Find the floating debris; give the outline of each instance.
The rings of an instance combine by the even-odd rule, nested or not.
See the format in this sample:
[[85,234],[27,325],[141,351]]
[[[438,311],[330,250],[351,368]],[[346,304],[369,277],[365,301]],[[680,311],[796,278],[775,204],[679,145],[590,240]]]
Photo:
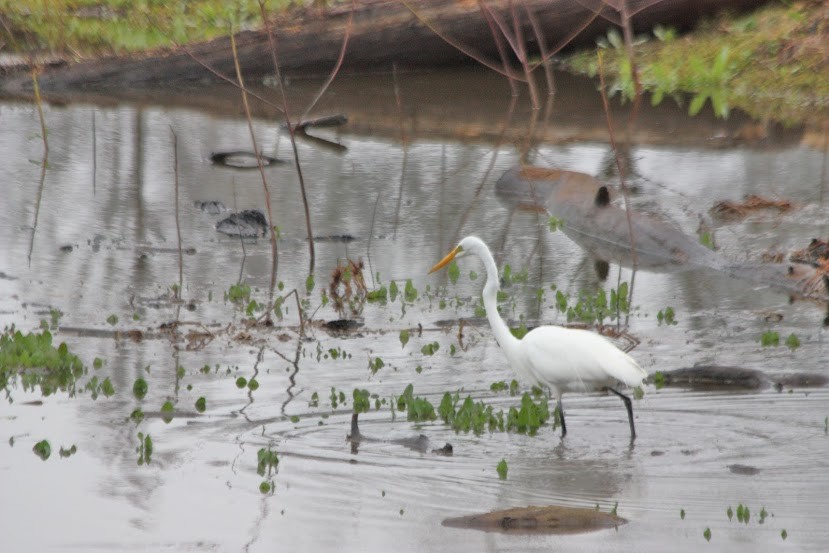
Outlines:
[[762,471],[755,467],[747,465],[737,464],[731,464],[726,466],[729,470],[729,471],[735,474],[743,475],[748,476],[752,476],[760,473]]
[[232,214],[228,217],[220,221],[216,225],[216,230],[229,236],[254,237],[262,237],[267,233],[268,227],[267,219],[261,210],[245,210],[244,211]]
[[543,507],[535,506],[521,507],[481,514],[445,519],[442,524],[449,527],[467,528],[507,533],[536,534],[576,534],[617,527],[627,522],[625,519],[613,514],[603,512],[593,509],[552,505]]
[[[254,169],[258,168],[257,159],[255,153],[244,151],[228,151],[226,152],[215,152],[211,154],[210,159],[213,164],[238,169]],[[261,154],[260,153],[259,158],[265,167],[278,163],[282,163],[281,160]]]
[[750,213],[763,210],[776,210],[781,213],[790,211],[795,208],[794,204],[787,200],[778,200],[767,198],[757,195],[747,195],[742,202],[738,202],[730,200],[726,200],[718,202],[711,208],[711,214],[716,217],[722,220],[739,220],[747,217]]
[[210,214],[219,214],[224,212],[228,210],[228,209],[222,202],[218,201],[195,201],[194,206],[198,209]]

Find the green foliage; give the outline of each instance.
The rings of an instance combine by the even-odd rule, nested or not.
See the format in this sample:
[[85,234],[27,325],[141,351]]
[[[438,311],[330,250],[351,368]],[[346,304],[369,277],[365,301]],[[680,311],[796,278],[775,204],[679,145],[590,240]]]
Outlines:
[[785,540],[787,539],[788,534],[786,530],[787,529],[782,529],[780,534],[782,539]]
[[729,91],[729,84],[736,72],[734,64],[730,62],[730,50],[728,46],[724,46],[719,52],[710,68],[706,67],[704,59],[698,55],[692,55],[687,62],[691,71],[694,88],[697,91],[689,105],[689,116],[697,115],[709,97],[714,112],[718,117],[727,118],[729,113],[728,97]]
[[548,220],[548,225],[551,232],[555,232],[561,230],[565,227],[565,220],[552,216]]
[[793,351],[800,347],[801,343],[798,337],[793,333],[787,337],[785,341],[785,345]]
[[75,394],[77,380],[87,372],[81,360],[69,351],[66,343],[61,343],[56,349],[52,344],[52,335],[47,329],[40,333],[29,333],[25,335],[18,331],[8,331],[0,335],[0,389],[8,390],[8,385],[16,382],[19,378],[24,390],[30,391],[38,386],[45,397],[59,390],[68,392],[71,397]]
[[432,342],[425,345],[421,348],[421,353],[424,355],[432,356],[439,350],[440,346],[438,342]]
[[457,432],[472,432],[479,435],[486,431],[510,431],[534,435],[537,431],[549,418],[548,404],[545,397],[535,403],[529,394],[524,394],[519,408],[511,407],[505,418],[504,411],[495,412],[490,406],[480,401],[476,402],[469,396],[458,406],[460,398],[458,393],[453,394],[445,393],[440,404],[438,412],[442,420],[451,426]]
[[384,303],[387,301],[388,293],[386,286],[382,286],[378,289],[374,290],[367,293],[366,296],[367,301],[371,302]]
[[137,436],[139,441],[139,444],[135,451],[139,454],[137,462],[138,466],[150,463],[153,451],[153,443],[149,434],[145,435],[141,432],[138,432]]
[[33,448],[33,452],[44,461],[46,461],[50,457],[51,453],[51,446],[47,440],[41,440],[35,444]]
[[408,329],[405,329],[400,331],[399,335],[399,339],[401,344],[401,348],[405,348],[405,347],[408,342],[410,338],[410,333]]
[[703,231],[699,236],[699,243],[709,249],[714,250],[716,249],[714,241],[713,234],[711,231]]
[[138,409],[133,410],[129,418],[136,424],[140,424],[143,420],[145,416],[144,412],[140,408],[136,408]]
[[453,260],[450,264],[448,268],[448,275],[451,283],[456,284],[458,279],[460,275],[460,270],[455,260]]
[[510,328],[510,331],[516,338],[521,339],[527,334],[528,330],[525,324],[522,322],[520,326],[516,328]]
[[114,314],[112,314],[107,317],[106,322],[113,326],[117,324],[119,320],[118,317]]
[[656,388],[656,389],[660,389],[664,387],[666,383],[665,374],[660,371],[656,371],[653,377],[653,382]]
[[413,303],[417,298],[418,294],[417,290],[412,283],[411,279],[407,279],[404,290],[404,298],[406,302]]
[[706,527],[705,531],[703,533],[704,538],[708,541],[710,542],[711,538],[711,531],[709,527]]
[[277,468],[279,461],[277,453],[269,448],[260,448],[257,452],[257,473],[261,476],[269,475],[274,470]]
[[665,309],[661,310],[657,313],[657,318],[659,326],[663,324],[670,325],[674,325],[678,324],[675,318],[675,313],[673,307],[666,307]]
[[77,445],[73,445],[69,448],[65,449],[65,448],[61,446],[59,450],[59,454],[61,458],[67,458],[73,455],[77,452]]
[[206,401],[205,397],[202,396],[197,399],[195,403],[195,407],[197,411],[197,412],[202,413],[206,410]]
[[261,494],[266,495],[271,492],[272,488],[271,483],[268,481],[262,481],[259,486],[259,490]]
[[662,24],[658,24],[654,27],[653,32],[654,36],[659,40],[663,42],[671,42],[676,39],[677,35],[677,31],[675,28],[661,25]]
[[684,508],[681,508],[680,513],[680,517],[683,521],[685,518],[685,513],[686,515]]
[[318,407],[319,403],[319,395],[316,391],[312,393],[311,398],[309,401],[309,407]]
[[426,399],[414,396],[413,391],[413,385],[409,384],[405,389],[403,393],[397,400],[397,407],[398,411],[407,410],[407,420],[411,422],[418,422],[435,420],[437,417],[433,405]]
[[247,379],[244,377],[242,377],[241,376],[236,379],[235,383],[237,387],[239,389],[243,388],[247,386]]
[[225,300],[241,304],[249,301],[250,299],[251,290],[250,286],[244,283],[231,285],[225,294]]
[[368,412],[371,407],[369,391],[364,389],[353,389],[353,412],[357,414]]
[[250,379],[247,385],[247,386],[250,391],[254,391],[258,389],[259,385],[258,381],[256,379],[252,378],[253,379]]
[[103,360],[97,357],[93,360],[93,368],[97,370],[98,369],[100,369],[103,365]]
[[315,282],[313,274],[309,274],[306,279],[305,284],[306,290],[308,293],[312,292],[315,286]]
[[389,293],[390,301],[394,302],[399,292],[398,287],[395,282],[396,281],[391,281],[389,287]]
[[778,332],[769,330],[763,333],[760,338],[760,342],[763,347],[767,347],[774,346],[774,347],[779,346],[780,342],[780,338]]
[[379,356],[375,358],[369,358],[369,362],[368,364],[372,374],[376,374],[379,370],[385,366],[384,361]]
[[135,381],[133,385],[133,394],[137,399],[142,400],[146,395],[148,391],[148,384],[144,379],[139,377]]
[[500,480],[506,480],[508,471],[508,466],[506,461],[503,459],[496,465],[496,470]]

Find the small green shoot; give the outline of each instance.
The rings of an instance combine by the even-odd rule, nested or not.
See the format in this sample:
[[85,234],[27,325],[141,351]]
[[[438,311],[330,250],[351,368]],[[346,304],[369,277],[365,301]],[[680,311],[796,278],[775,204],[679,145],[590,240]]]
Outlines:
[[138,400],[142,400],[146,396],[148,389],[148,384],[143,378],[139,378],[134,381],[133,387],[133,394]]
[[778,332],[769,330],[763,333],[760,338],[760,342],[763,347],[769,347],[773,346],[775,347],[779,346],[780,342],[780,338]]
[[503,458],[497,465],[496,470],[500,480],[506,480],[508,472],[508,466],[506,461]]
[[551,232],[556,232],[563,229],[565,225],[565,220],[552,216],[548,220],[548,225]]
[[711,531],[709,527],[706,527],[705,532],[704,530],[703,535],[706,540],[706,541],[710,542],[711,538]]
[[406,281],[404,292],[404,298],[406,302],[413,303],[417,298],[418,294],[417,290],[412,283],[411,278]]
[[49,442],[46,440],[41,440],[35,444],[33,448],[33,452],[44,461],[45,461],[50,457],[51,453],[51,448]]
[[379,357],[373,358],[369,357],[369,361],[368,365],[372,375],[376,374],[379,370],[385,366],[384,361]]
[[785,345],[793,351],[800,347],[801,343],[797,336],[792,332],[785,341]]
[[118,318],[115,314],[112,314],[107,317],[106,322],[113,326],[117,324],[119,319]]

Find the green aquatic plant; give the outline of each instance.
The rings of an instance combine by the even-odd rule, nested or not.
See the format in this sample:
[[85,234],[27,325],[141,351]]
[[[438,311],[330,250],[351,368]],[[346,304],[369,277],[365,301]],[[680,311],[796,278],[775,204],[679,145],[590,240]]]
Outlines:
[[678,324],[675,318],[675,312],[673,308],[669,306],[658,312],[657,315],[658,324],[674,325]]
[[502,459],[496,466],[496,470],[500,480],[506,480],[508,472],[508,466],[506,460]]
[[103,364],[104,363],[102,359],[98,357],[95,357],[93,361],[93,368],[97,370],[98,369],[102,368]]
[[139,443],[138,447],[135,448],[138,455],[137,465],[150,464],[153,451],[153,444],[152,439],[149,434],[145,434],[139,431],[137,435]]
[[36,443],[33,448],[33,452],[44,461],[45,461],[50,457],[51,453],[51,447],[48,441],[44,439]]
[[456,262],[454,260],[449,266],[447,270],[449,279],[452,284],[456,284],[458,279],[460,275],[460,270]]
[[414,303],[418,296],[418,292],[412,283],[411,279],[407,279],[404,290],[404,298],[406,302],[410,303]]
[[399,336],[399,340],[401,344],[401,348],[405,348],[406,344],[407,344],[410,338],[410,333],[408,329],[405,329],[400,331]]
[[653,382],[657,390],[663,388],[666,383],[666,379],[664,373],[660,371],[656,371],[653,376]]
[[367,292],[366,297],[367,301],[373,303],[375,302],[383,304],[387,301],[388,295],[388,291],[385,286],[381,286],[381,287],[375,290]]
[[780,534],[782,539],[785,540],[787,539],[788,535],[786,529],[782,529]]
[[705,531],[703,533],[704,538],[708,541],[710,542],[711,538],[711,531],[709,527],[706,527]]
[[680,517],[683,521],[685,518],[685,513],[686,515],[684,508],[681,508],[680,511]]
[[247,379],[241,376],[236,379],[235,383],[237,387],[237,388],[241,389],[247,386]]
[[205,397],[202,396],[197,399],[195,403],[195,407],[197,411],[197,412],[202,413],[206,410],[206,401]]
[[551,232],[555,232],[561,230],[565,227],[565,220],[552,216],[548,220],[548,226]]
[[86,369],[80,359],[69,351],[66,343],[61,343],[56,349],[52,344],[52,335],[48,330],[38,333],[30,333],[24,334],[19,331],[6,330],[0,337],[0,389],[8,390],[8,386],[20,380],[24,390],[29,391],[39,387],[45,397],[59,390],[68,392],[70,396],[74,396],[78,379],[86,373]]
[[244,283],[232,284],[225,293],[225,300],[235,303],[243,303],[250,300],[251,291],[251,287]]
[[319,403],[319,395],[316,391],[312,393],[311,398],[308,403],[309,407],[318,407]]
[[438,342],[432,342],[425,345],[421,348],[421,353],[424,355],[431,356],[435,354],[439,350],[440,346]]
[[379,357],[373,358],[369,357],[369,368],[372,374],[376,374],[379,370],[385,366],[384,361]]
[[136,424],[141,423],[145,417],[144,412],[139,408],[135,408],[132,412],[128,418]]
[[106,322],[113,326],[117,324],[119,320],[119,319],[116,314],[112,314],[107,317]]
[[168,400],[162,406],[160,410],[161,412],[161,417],[164,422],[167,423],[171,422],[173,420],[174,406],[172,402]]
[[763,347],[769,347],[773,346],[775,347],[779,346],[780,340],[779,334],[775,331],[770,330],[763,333],[760,338],[760,342]]
[[731,521],[734,513],[731,506],[730,505],[727,509],[726,513],[728,517],[729,521]]
[[793,351],[800,347],[801,343],[798,337],[792,332],[785,340],[785,345]]
[[394,302],[396,299],[399,292],[398,286],[396,285],[395,281],[391,280],[389,287],[389,293],[390,301]]
[[353,389],[353,412],[357,414],[365,413],[369,411],[371,407],[370,394],[368,390],[362,389]]
[[73,455],[77,452],[77,446],[73,444],[70,448],[65,448],[61,446],[59,450],[59,454],[61,458],[67,458]]
[[418,422],[431,421],[437,418],[434,407],[428,400],[413,395],[413,384],[408,384],[403,393],[397,400],[397,407],[398,411],[407,411],[407,420],[411,422]]
[[257,380],[255,378],[251,378],[248,382],[247,386],[250,391],[255,391],[259,388],[259,384]]

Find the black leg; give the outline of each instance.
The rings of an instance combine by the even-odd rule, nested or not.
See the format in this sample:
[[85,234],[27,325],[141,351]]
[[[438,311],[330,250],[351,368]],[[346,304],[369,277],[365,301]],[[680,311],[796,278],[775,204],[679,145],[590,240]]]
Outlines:
[[557,406],[559,414],[562,430],[562,437],[564,437],[567,432],[566,428],[565,419],[561,397],[557,401]]
[[634,425],[632,407],[632,403],[629,397],[612,388],[607,389],[620,397],[623,401],[627,410],[628,415],[631,434],[631,440],[635,439],[636,435]]

